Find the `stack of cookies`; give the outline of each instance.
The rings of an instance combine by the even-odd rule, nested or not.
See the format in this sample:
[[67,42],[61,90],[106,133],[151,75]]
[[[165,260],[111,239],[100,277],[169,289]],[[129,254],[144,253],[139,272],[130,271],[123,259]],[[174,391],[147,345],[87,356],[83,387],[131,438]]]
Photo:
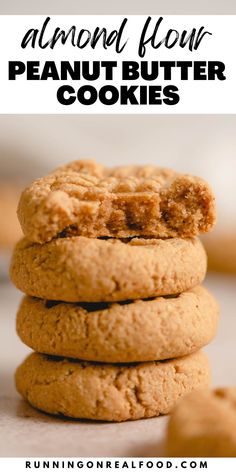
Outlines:
[[36,181],[22,193],[18,209],[18,215],[25,238],[18,243],[13,254],[10,273],[13,283],[26,294],[17,314],[17,332],[24,343],[36,351],[27,358],[16,371],[16,385],[19,393],[35,407],[49,413],[71,417],[113,421],[136,419],[168,413],[175,405],[178,399],[194,389],[208,386],[210,377],[208,361],[200,349],[214,338],[218,320],[218,307],[213,297],[201,284],[205,276],[207,263],[204,249],[196,234],[210,230],[216,220],[214,198],[208,185],[202,179],[151,166],[139,167],[131,166],[109,169],[90,161],[77,161],[56,170],[46,177]]

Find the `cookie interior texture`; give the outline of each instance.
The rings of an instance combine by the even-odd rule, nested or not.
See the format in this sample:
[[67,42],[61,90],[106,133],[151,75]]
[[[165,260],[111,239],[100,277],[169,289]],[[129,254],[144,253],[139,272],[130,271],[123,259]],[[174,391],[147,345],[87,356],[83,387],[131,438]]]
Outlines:
[[205,277],[207,265],[206,253],[199,239],[183,239],[179,238],[161,239],[144,239],[136,238],[126,242],[116,239],[100,239],[78,236],[53,240],[43,245],[32,243],[25,238],[17,244],[13,254],[10,272],[13,283],[26,294],[40,298],[70,302],[104,302],[146,298],[167,295],[174,295],[200,284]]
[[92,237],[104,236],[115,237],[151,236],[164,238],[169,237],[192,237],[210,230],[215,222],[215,200],[212,191],[207,183],[200,178],[178,173],[168,169],[152,166],[127,166],[113,169],[106,168],[93,161],[75,161],[57,170],[53,173],[32,183],[22,194],[18,208],[18,215],[23,232],[28,239],[34,242],[43,243],[61,235],[80,235]]
[[70,303],[47,301],[30,297],[25,297],[22,302],[17,315],[17,331],[19,336],[24,343],[36,351],[52,355],[73,357],[79,359],[104,362],[131,362],[161,360],[187,355],[208,344],[215,335],[218,323],[219,309],[214,297],[203,286],[198,286],[188,291],[177,295],[144,300],[115,303],[75,304]]
[[146,418],[168,413],[172,410],[178,399],[187,393],[197,388],[209,386],[210,372],[207,358],[203,353],[198,352],[182,358],[166,361],[123,365],[125,364],[105,364],[81,362],[69,359],[55,358],[36,353],[31,354],[18,368],[16,372],[16,386],[19,393],[35,407],[45,412],[53,414],[76,418],[83,418],[108,421],[122,421]]
[[189,394],[177,404],[171,415],[168,427],[167,436],[167,452],[169,456],[206,457],[236,457],[236,387],[229,387],[227,388],[220,388],[213,390],[203,390]]

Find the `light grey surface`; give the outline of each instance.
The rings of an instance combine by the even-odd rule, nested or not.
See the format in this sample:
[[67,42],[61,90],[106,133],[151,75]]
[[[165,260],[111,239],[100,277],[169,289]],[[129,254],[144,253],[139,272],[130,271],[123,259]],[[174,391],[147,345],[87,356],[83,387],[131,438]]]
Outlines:
[[84,2],[81,0],[67,0],[66,2],[62,0],[42,0],[39,2],[33,2],[30,0],[9,0],[5,2],[1,0],[0,11],[1,14],[123,14],[212,14],[231,14],[236,13],[236,7],[235,0],[226,0],[223,2],[220,0],[198,0],[198,2],[186,0],[168,0],[147,0],[143,2],[139,0],[120,0],[116,2],[109,0],[90,0],[90,2]]
[[[79,457],[94,456],[154,456],[163,455],[163,443],[167,418],[163,417],[140,421],[117,424],[112,424],[59,420],[38,412],[23,402],[15,391],[13,378],[15,369],[29,350],[17,339],[15,332],[15,315],[21,294],[7,284],[0,286],[0,344],[1,348],[0,365],[1,378],[0,383],[0,456],[75,456]],[[209,276],[206,282],[221,304],[221,319],[219,332],[217,338],[206,349],[209,355],[213,371],[213,385],[236,385],[236,372],[235,368],[236,358],[235,336],[236,328],[235,305],[236,297],[235,293],[236,283],[236,278],[225,276]]]

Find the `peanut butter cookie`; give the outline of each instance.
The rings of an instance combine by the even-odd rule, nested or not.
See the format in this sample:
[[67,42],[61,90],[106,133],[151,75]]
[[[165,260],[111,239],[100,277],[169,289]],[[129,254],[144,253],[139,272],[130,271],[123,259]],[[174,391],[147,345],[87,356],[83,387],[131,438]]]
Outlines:
[[157,298],[151,300],[105,304],[74,304],[53,302],[29,297],[24,298],[19,309],[17,317],[17,333],[23,342],[37,352],[86,360],[105,362],[131,362],[161,360],[187,355],[195,351],[210,342],[215,335],[218,322],[218,305],[210,293],[203,286],[198,286],[175,297]]
[[177,294],[201,283],[205,276],[207,263],[205,251],[199,239],[142,239],[136,238],[124,241],[116,239],[97,239],[78,236],[76,237],[58,238],[42,245],[30,242],[26,238],[19,242],[14,251],[10,270],[11,278],[16,287],[28,295],[51,300],[59,300],[69,302],[91,302],[116,301]]
[[15,185],[11,183],[5,183],[0,181],[0,213],[1,217],[0,234],[0,251],[11,250],[14,245],[17,241],[22,235],[21,229],[16,214],[18,198],[19,198],[19,188]]
[[203,353],[198,352],[179,359],[157,362],[123,365],[117,365],[82,362],[50,357],[36,353],[31,354],[16,371],[16,386],[19,393],[35,407],[45,412],[68,417],[110,421],[121,421],[152,417],[168,413],[174,406],[180,397],[195,389],[208,387],[210,376],[208,361]]
[[214,231],[211,236],[207,234],[207,237],[203,239],[204,246],[207,252],[208,260],[208,267],[210,271],[217,272],[229,273],[236,274],[236,228],[234,227],[231,231],[225,230],[229,232],[224,233],[223,231],[218,233]]
[[209,391],[209,390],[192,393],[178,403],[170,418],[168,429],[167,448],[167,452],[169,456],[206,457],[236,457],[236,387],[224,388]]
[[205,181],[197,177],[181,174],[168,169],[152,166],[129,166],[109,169],[92,161],[82,161],[73,162],[57,170],[53,173],[32,183],[23,193],[19,202],[18,215],[25,237],[34,242],[43,243],[61,235],[81,235],[91,237],[107,236],[112,237],[131,237],[138,236],[166,238],[171,237],[192,237],[200,233],[209,231],[215,223],[215,201],[211,189]]

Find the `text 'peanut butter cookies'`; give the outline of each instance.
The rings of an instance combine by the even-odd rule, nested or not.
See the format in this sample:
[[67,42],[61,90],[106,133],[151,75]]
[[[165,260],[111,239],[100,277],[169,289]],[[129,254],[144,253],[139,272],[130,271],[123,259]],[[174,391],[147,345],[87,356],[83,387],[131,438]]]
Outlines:
[[104,362],[131,362],[161,360],[187,355],[206,345],[215,336],[218,320],[218,306],[211,294],[203,287],[199,286],[172,298],[158,298],[151,300],[133,302],[122,304],[115,303],[105,306],[98,304],[76,304],[49,302],[31,297],[25,297],[22,302],[17,315],[17,332],[22,341],[34,350],[43,353],[80,359]]
[[191,393],[178,404],[171,415],[168,427],[167,448],[167,452],[169,456],[200,457],[236,457],[236,387],[218,389],[211,391],[207,390]]
[[16,386],[19,393],[35,407],[45,412],[57,415],[63,415],[69,417],[111,421],[122,421],[146,418],[168,413],[174,406],[180,397],[195,389],[208,386],[210,376],[208,360],[202,352],[197,353],[178,359],[166,361],[126,365],[97,364],[52,358],[36,353],[31,354],[16,371]]
[[19,202],[18,215],[25,236],[31,241],[41,243],[48,241],[62,233],[66,235],[80,235],[92,237],[108,236],[115,237],[151,236],[164,238],[171,237],[192,237],[200,233],[209,231],[215,223],[215,201],[211,189],[205,181],[197,177],[181,174],[168,169],[151,166],[131,166],[108,169],[92,161],[76,161],[59,169],[53,173],[36,181],[24,191]]
[[10,272],[13,283],[26,294],[40,298],[70,302],[86,301],[93,302],[126,300],[176,294],[200,284],[204,278],[206,271],[206,253],[200,241],[196,239],[169,239],[165,240],[136,238],[126,242],[115,239],[104,240],[82,237],[72,237],[55,239],[43,245],[32,243],[25,238],[17,244],[13,255]]

